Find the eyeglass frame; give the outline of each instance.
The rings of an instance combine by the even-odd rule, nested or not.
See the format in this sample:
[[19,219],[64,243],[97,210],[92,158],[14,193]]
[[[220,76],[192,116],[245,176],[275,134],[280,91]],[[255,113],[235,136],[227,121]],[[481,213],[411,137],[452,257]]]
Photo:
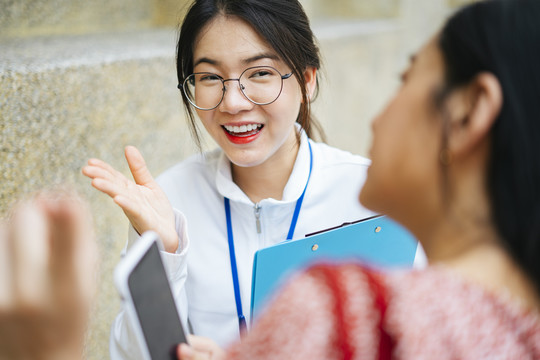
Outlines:
[[[280,96],[282,92],[283,86],[283,80],[289,79],[293,74],[293,72],[283,75],[275,68],[271,66],[266,66],[262,65],[260,66],[255,66],[246,68],[240,75],[238,78],[233,78],[225,79],[219,75],[209,72],[203,72],[193,73],[189,75],[184,79],[183,83],[177,85],[177,88],[181,90],[190,104],[196,108],[203,111],[208,111],[216,109],[222,102],[225,96],[226,89],[225,83],[229,81],[238,81],[239,87],[242,94],[247,100],[256,105],[262,105],[262,106],[271,104],[277,100]],[[249,98],[244,92],[245,87],[240,83],[240,79],[246,71],[258,68],[270,68],[276,71],[280,75],[281,79],[281,83],[280,90],[276,98],[269,102],[265,103],[258,103]],[[218,103],[214,107],[210,108],[202,108],[198,106],[191,101],[185,89],[185,83],[191,76],[200,74],[209,74],[217,76],[221,80],[222,84],[222,94],[221,98]]]

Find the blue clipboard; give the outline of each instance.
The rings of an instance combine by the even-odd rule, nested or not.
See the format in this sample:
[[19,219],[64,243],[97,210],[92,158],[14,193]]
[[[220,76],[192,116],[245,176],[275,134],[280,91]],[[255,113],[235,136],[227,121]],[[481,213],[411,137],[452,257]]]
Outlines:
[[363,261],[373,266],[392,267],[412,267],[418,244],[413,235],[404,228],[386,216],[379,215],[361,220],[353,223],[346,223],[338,227],[307,235],[302,239],[284,242],[256,251],[254,258],[252,280],[251,305],[251,319],[256,318],[263,307],[266,300],[290,274],[303,268],[316,261],[326,260],[334,262],[339,261]]

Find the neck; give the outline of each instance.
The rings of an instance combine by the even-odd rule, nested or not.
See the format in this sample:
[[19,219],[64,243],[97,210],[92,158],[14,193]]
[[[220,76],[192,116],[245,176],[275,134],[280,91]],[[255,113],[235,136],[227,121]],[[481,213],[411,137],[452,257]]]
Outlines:
[[[460,188],[455,181],[451,189],[451,203],[446,206],[439,206],[439,211],[431,211],[431,214],[425,214],[423,228],[429,230],[416,232],[419,240],[423,245],[430,264],[443,264],[459,273],[464,278],[481,286],[490,292],[498,294],[504,293],[517,300],[528,308],[540,310],[540,297],[533,283],[525,272],[503,246],[495,226],[492,221],[491,210],[484,184],[483,177],[461,177]],[[466,174],[471,174],[470,169]]]
[[534,285],[527,275],[516,263],[506,250],[497,244],[484,243],[471,249],[460,257],[445,262],[445,264],[469,280],[483,287],[494,294],[501,294],[508,295],[513,299],[519,302],[527,308],[540,311],[540,297],[535,288]]
[[264,162],[258,165],[250,167],[241,167],[231,163],[232,176],[233,180],[248,197],[256,204],[263,199],[270,198],[281,200],[283,196],[283,191],[288,181],[293,169],[299,149],[299,145],[294,135],[292,141],[287,141],[277,152]]

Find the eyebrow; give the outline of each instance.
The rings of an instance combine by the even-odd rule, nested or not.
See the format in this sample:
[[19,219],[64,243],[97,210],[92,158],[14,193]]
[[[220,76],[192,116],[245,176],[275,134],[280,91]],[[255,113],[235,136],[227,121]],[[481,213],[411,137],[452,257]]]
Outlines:
[[[263,59],[279,60],[279,57],[277,55],[270,53],[261,53],[242,60],[240,61],[244,64],[249,64],[257,61]],[[203,63],[207,63],[211,65],[219,65],[220,63],[219,61],[211,59],[206,57],[202,57],[194,62],[193,67],[195,67],[200,64]]]
[[259,60],[264,59],[279,60],[279,58],[277,55],[270,53],[263,53],[256,55],[243,60],[241,61],[245,64],[249,64]]
[[220,63],[219,62],[215,60],[210,59],[205,57],[198,59],[193,65],[194,68],[198,65],[202,63],[207,63],[212,65],[216,65]]

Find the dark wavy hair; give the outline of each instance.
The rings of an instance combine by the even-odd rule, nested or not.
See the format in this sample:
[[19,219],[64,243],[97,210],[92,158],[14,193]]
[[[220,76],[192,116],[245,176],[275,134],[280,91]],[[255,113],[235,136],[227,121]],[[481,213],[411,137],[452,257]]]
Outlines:
[[[276,51],[278,55],[292,70],[300,86],[302,94],[302,101],[297,121],[306,132],[309,137],[314,137],[313,129],[317,130],[320,139],[324,141],[325,136],[321,126],[311,114],[310,103],[307,93],[304,72],[309,66],[319,69],[321,64],[319,51],[307,17],[301,4],[296,0],[195,0],[189,9],[181,25],[177,48],[177,55],[176,60],[178,80],[180,84],[193,72],[193,49],[196,38],[205,25],[218,16],[234,16],[246,22]],[[181,91],[193,138],[200,149],[200,138],[192,108],[184,93]],[[318,93],[318,80],[316,90]]]
[[445,65],[445,93],[470,82],[481,72],[489,72],[496,76],[502,87],[503,97],[502,108],[490,132],[491,147],[487,178],[487,186],[494,223],[505,247],[540,290],[540,0],[486,0],[463,8],[450,18],[441,32],[439,43]]

